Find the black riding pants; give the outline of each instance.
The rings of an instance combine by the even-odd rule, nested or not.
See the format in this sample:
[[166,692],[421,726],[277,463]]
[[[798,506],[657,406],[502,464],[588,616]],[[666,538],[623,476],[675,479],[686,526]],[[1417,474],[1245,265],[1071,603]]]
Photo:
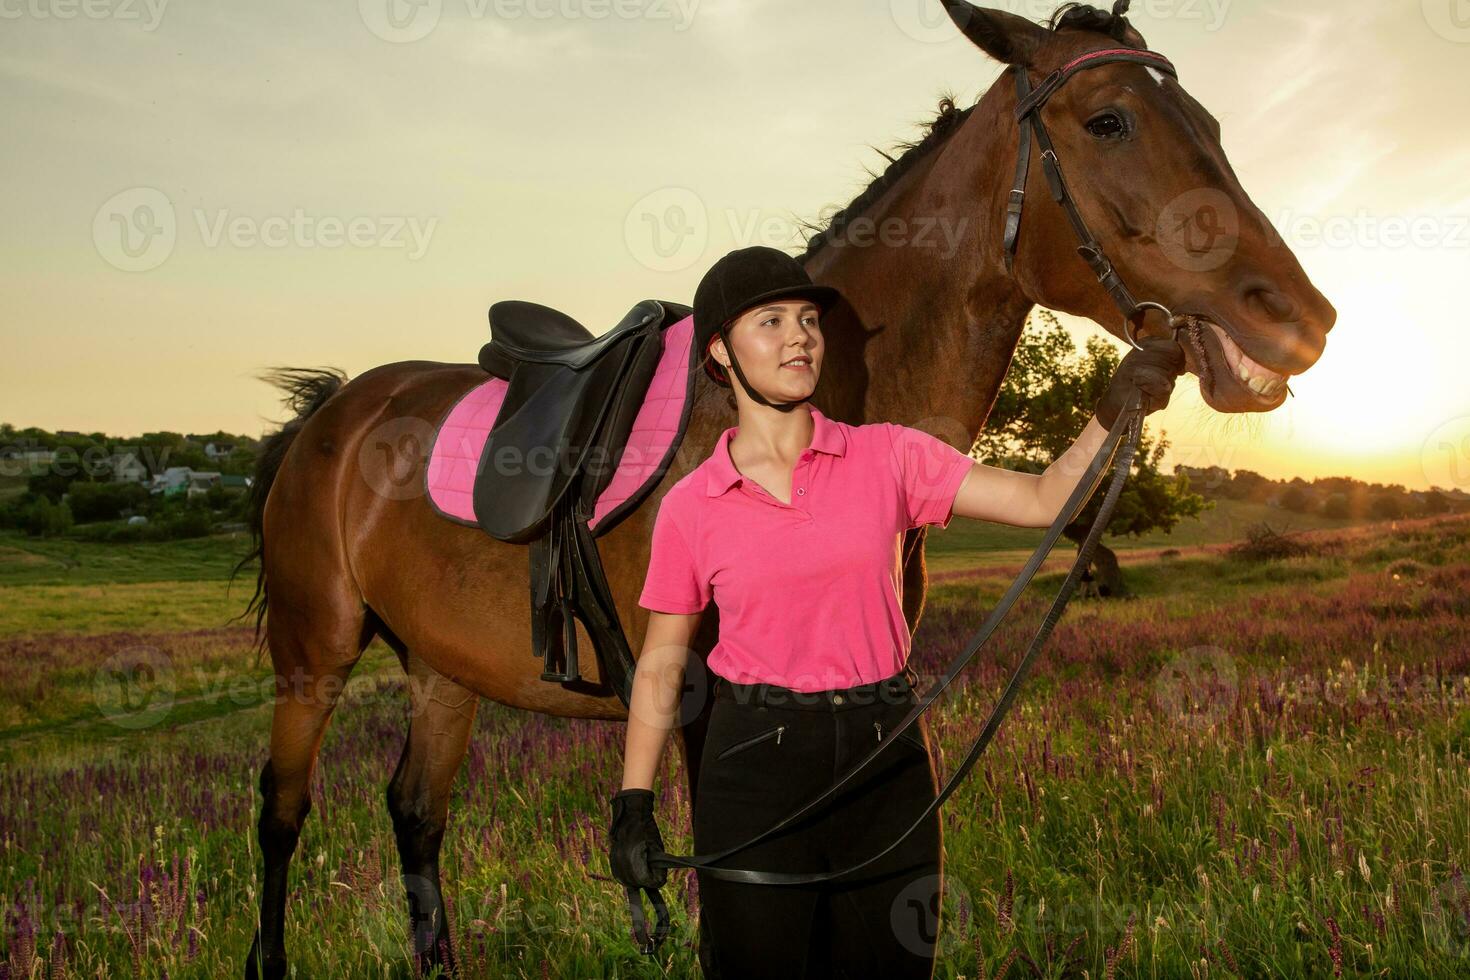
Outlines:
[[[700,955],[707,975],[725,980],[764,978],[829,978],[901,980],[932,977],[942,891],[942,839],[938,809],[900,845],[856,874],[811,886],[769,885],[724,881],[697,870],[704,926]],[[701,762],[692,817],[695,853],[715,854],[752,838],[815,797],[889,735],[917,701],[911,669],[881,682],[808,694],[773,685],[738,685],[719,678]],[[730,867],[789,872],[834,871],[866,860],[893,843],[937,796],[938,787],[924,717],[837,793],[782,831],[718,863]]]

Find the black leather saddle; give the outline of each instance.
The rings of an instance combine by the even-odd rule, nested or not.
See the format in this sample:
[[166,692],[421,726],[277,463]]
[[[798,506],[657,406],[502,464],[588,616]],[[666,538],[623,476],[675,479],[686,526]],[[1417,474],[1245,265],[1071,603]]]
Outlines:
[[[533,653],[544,660],[542,678],[592,693],[608,692],[581,680],[574,620],[580,619],[592,639],[603,677],[626,704],[630,703],[633,661],[594,542],[631,514],[661,481],[684,435],[692,402],[694,351],[674,365],[664,357],[666,329],[691,315],[689,306],[649,299],[637,303],[617,325],[597,337],[570,316],[540,304],[510,300],[490,307],[491,340],[480,349],[479,364],[490,374],[508,381],[504,399],[481,454],[473,488],[473,506],[480,528],[499,541],[529,544]],[[674,384],[683,401],[675,434],[656,466],[640,457],[623,479],[616,505],[597,514],[599,500],[637,447],[628,445],[645,399],[668,396],[650,394],[650,386],[662,366],[659,393]]]

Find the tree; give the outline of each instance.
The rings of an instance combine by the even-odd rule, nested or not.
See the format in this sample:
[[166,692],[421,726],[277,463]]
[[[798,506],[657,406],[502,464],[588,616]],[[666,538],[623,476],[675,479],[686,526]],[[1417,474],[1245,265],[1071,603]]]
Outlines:
[[1287,487],[1281,494],[1280,503],[1284,509],[1297,513],[1306,513],[1310,508],[1310,495],[1304,486],[1294,484]]
[[1428,515],[1437,515],[1447,513],[1450,508],[1448,498],[1436,489],[1432,489],[1425,494],[1424,501],[1424,513]]
[[1373,517],[1379,519],[1395,519],[1403,516],[1403,507],[1399,497],[1388,493],[1382,493],[1373,498],[1370,512]]
[[34,537],[43,537],[58,536],[65,533],[72,525],[72,515],[67,503],[54,504],[47,498],[41,495],[31,506],[24,519],[24,528],[27,534]]
[[1235,499],[1264,504],[1275,491],[1275,482],[1254,471],[1242,469],[1234,471],[1230,496]]
[[[1120,358],[1112,344],[1099,337],[1089,337],[1082,355],[1055,315],[1041,308],[1033,312],[1015,351],[1008,373],[976,444],[983,462],[1037,474],[1072,445],[1090,420],[1096,404],[1116,371]],[[1168,478],[1158,469],[1169,444],[1166,439],[1150,440],[1145,424],[1127,481],[1105,533],[1138,536],[1156,528],[1168,532],[1182,518],[1196,515],[1214,505],[1190,490],[1189,478],[1181,473]],[[1115,554],[1100,540],[1093,556],[1099,595],[1123,595],[1127,592]],[[1078,516],[1062,532],[1079,547],[1100,510],[1104,483]]]
[[215,483],[210,486],[204,494],[204,499],[211,510],[220,510],[227,506],[231,496],[221,483]]
[[137,509],[149,500],[149,491],[139,484],[124,483],[76,481],[70,485],[67,502],[77,523],[84,523],[116,519],[127,509]]
[[1350,516],[1350,507],[1347,495],[1341,492],[1336,492],[1329,495],[1324,504],[1323,511],[1324,516],[1334,519],[1345,520]]

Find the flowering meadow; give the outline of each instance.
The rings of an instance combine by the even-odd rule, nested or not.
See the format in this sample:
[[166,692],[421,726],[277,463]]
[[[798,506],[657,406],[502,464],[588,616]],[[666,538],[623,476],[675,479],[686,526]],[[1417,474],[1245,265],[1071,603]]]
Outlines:
[[[1311,555],[1259,562],[1204,548],[1123,561],[1134,599],[1073,601],[991,749],[944,807],[945,897],[937,928],[941,977],[1470,976],[1470,517],[1450,516],[1311,533]],[[256,662],[248,627],[225,623],[245,602],[221,580],[75,584],[15,571],[17,545],[0,542],[0,660],[0,977],[239,977],[254,928],[260,871],[254,830],[270,715],[270,661]],[[484,703],[451,811],[442,867],[464,976],[696,976],[694,876],[672,872],[665,890],[676,930],[652,963],[632,946],[621,888],[609,880],[604,845],[610,796],[620,780],[623,725],[543,717]],[[395,657],[375,644],[355,672],[323,744],[311,809],[293,865],[286,937],[296,977],[412,977],[408,922],[384,792],[407,731],[407,700]],[[1048,572],[931,713],[943,779],[961,760],[1061,578]],[[914,666],[930,681],[960,652],[1014,574],[1016,566],[936,575],[914,645]],[[690,854],[689,800],[672,747],[658,783],[660,824],[671,851]],[[161,614],[142,619],[118,592],[144,595]],[[186,611],[169,627],[170,598]]]

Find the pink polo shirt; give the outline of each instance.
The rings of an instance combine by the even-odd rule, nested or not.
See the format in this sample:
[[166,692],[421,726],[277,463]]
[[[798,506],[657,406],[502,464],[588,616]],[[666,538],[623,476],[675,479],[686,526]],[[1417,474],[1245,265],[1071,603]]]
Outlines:
[[758,483],[743,477],[731,461],[728,445],[739,427],[724,430],[711,456],[673,485],[662,499],[655,522],[649,567],[638,605],[654,611],[685,614],[702,611],[713,597],[719,611],[719,638],[707,661],[712,672],[738,683],[767,682],[806,692],[870,683],[900,672],[907,662],[911,639],[902,610],[902,531],[926,524],[947,527],[955,495],[975,460],[927,432],[891,423],[852,425],[829,419],[813,406],[814,433],[793,470],[790,505],[781,502]]

